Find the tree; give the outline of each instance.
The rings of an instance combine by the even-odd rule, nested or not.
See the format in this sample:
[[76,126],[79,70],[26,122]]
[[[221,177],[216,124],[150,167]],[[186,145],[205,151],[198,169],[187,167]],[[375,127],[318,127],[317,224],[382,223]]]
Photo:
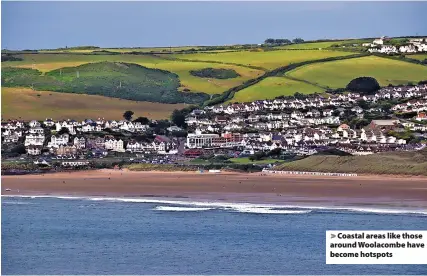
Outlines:
[[262,158],[263,158],[267,155],[263,152],[256,152],[255,154],[249,157],[249,160],[253,161],[262,160]]
[[305,41],[301,38],[296,38],[291,41],[296,44],[301,43],[303,43]]
[[307,96],[299,92],[295,92],[294,97],[297,99],[305,99],[306,97]]
[[275,43],[275,39],[271,38],[269,38],[265,40],[264,43],[267,44],[274,44]]
[[185,127],[186,123],[185,122],[185,115],[181,110],[175,109],[172,114],[171,117],[171,121],[176,125],[179,127]]
[[363,109],[366,110],[370,108],[370,104],[364,100],[361,100],[357,102],[358,106]]
[[134,112],[132,111],[125,111],[123,115],[124,119],[127,119],[125,120],[129,121],[131,120],[133,115],[134,115]]
[[139,117],[132,122],[139,122],[144,125],[147,125],[151,122],[150,121],[148,118],[144,117]]
[[346,86],[347,91],[348,90],[354,92],[358,92],[364,94],[373,94],[380,89],[380,86],[378,82],[375,78],[369,77],[359,77],[354,79]]
[[57,134],[60,135],[65,134],[69,134],[69,129],[65,127],[62,127],[58,132]]
[[20,154],[24,154],[26,153],[26,149],[24,145],[22,144],[20,144],[11,149],[12,154],[13,153]]
[[267,155],[271,157],[272,156],[280,156],[282,149],[280,148],[276,148],[272,150],[267,154]]

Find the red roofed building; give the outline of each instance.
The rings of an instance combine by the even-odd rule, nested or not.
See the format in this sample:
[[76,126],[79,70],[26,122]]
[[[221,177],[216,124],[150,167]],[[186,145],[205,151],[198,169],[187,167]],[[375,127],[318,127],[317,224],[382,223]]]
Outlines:
[[186,151],[185,150],[184,154],[186,157],[195,158],[201,156],[203,153],[203,151],[196,149],[190,149]]
[[415,120],[419,121],[423,121],[427,120],[427,114],[424,112],[420,112],[415,119]]

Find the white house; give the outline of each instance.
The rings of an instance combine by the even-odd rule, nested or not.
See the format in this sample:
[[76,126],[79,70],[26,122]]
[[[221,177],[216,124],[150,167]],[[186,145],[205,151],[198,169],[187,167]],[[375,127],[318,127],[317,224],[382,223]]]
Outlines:
[[81,149],[85,148],[85,142],[86,142],[84,137],[78,138],[79,137],[75,137],[73,141],[73,144],[77,147],[75,148]]
[[57,122],[55,125],[56,129],[56,131],[60,131],[63,127],[64,128],[68,129],[70,134],[75,135],[76,133],[75,127],[73,123],[70,123],[66,121],[61,122]]
[[67,144],[69,140],[69,135],[65,133],[65,134],[60,135],[58,136],[54,136],[56,135],[51,136],[51,140],[48,144],[48,147],[51,148],[57,148],[62,145],[67,145]]
[[45,137],[43,134],[28,134],[25,138],[25,140],[24,145],[27,146],[33,145],[36,146],[43,146],[44,141]]
[[29,129],[29,133],[32,134],[43,134],[44,132],[43,128],[39,127],[32,127]]
[[41,147],[34,146],[31,146],[27,147],[27,154],[32,155],[40,155],[41,153]]
[[373,42],[373,44],[379,45],[383,45],[384,43],[383,39],[381,38],[377,39],[376,38]]
[[120,152],[124,152],[124,144],[122,140],[109,139],[105,141],[105,149]]
[[52,118],[46,118],[46,120],[42,123],[45,125],[49,127],[51,127],[55,125],[55,123]]
[[40,122],[36,121],[37,120],[32,120],[31,122],[30,120],[29,126],[32,128],[40,127],[41,126]]

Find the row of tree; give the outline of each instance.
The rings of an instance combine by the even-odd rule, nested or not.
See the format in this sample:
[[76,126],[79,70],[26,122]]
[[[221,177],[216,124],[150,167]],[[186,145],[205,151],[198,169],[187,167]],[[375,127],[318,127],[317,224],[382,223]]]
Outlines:
[[301,38],[296,38],[291,41],[292,40],[286,39],[277,39],[269,38],[264,41],[265,44],[274,45],[280,45],[295,44],[302,43],[305,41]]

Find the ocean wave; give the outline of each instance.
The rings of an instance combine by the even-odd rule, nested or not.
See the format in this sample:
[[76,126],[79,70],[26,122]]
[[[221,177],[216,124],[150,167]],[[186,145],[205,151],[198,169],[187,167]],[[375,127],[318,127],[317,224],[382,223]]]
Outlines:
[[412,214],[427,215],[427,211],[417,210],[411,210],[393,209],[389,209],[369,208],[362,208],[356,207],[354,208],[348,208],[342,209],[352,212],[371,213],[390,214]]
[[341,206],[314,206],[300,205],[278,204],[235,203],[225,202],[174,200],[150,198],[111,197],[92,197],[70,196],[36,195],[2,195],[2,197],[9,197],[42,198],[53,198],[71,200],[107,201],[112,202],[139,203],[164,204],[171,205],[185,206],[185,208],[192,208],[196,207],[205,208],[216,208],[224,210],[232,210],[244,213],[251,213],[280,214],[278,213],[287,214],[298,214],[308,213],[312,211],[325,212],[341,212],[364,213],[391,214],[406,214],[427,216],[427,210],[411,209],[373,208],[368,207],[352,206],[345,207]]
[[158,206],[154,208],[154,210],[165,211],[179,211],[183,212],[194,211],[205,211],[214,209],[215,208],[210,208],[192,207],[181,207],[163,206]]
[[10,205],[29,205],[33,203],[25,202],[17,202],[11,201],[13,202],[6,201],[2,201],[1,204]]
[[268,208],[259,208],[255,207],[249,208],[251,207],[247,208],[233,208],[235,211],[243,213],[265,214],[306,214],[311,212],[311,210],[280,210]]

